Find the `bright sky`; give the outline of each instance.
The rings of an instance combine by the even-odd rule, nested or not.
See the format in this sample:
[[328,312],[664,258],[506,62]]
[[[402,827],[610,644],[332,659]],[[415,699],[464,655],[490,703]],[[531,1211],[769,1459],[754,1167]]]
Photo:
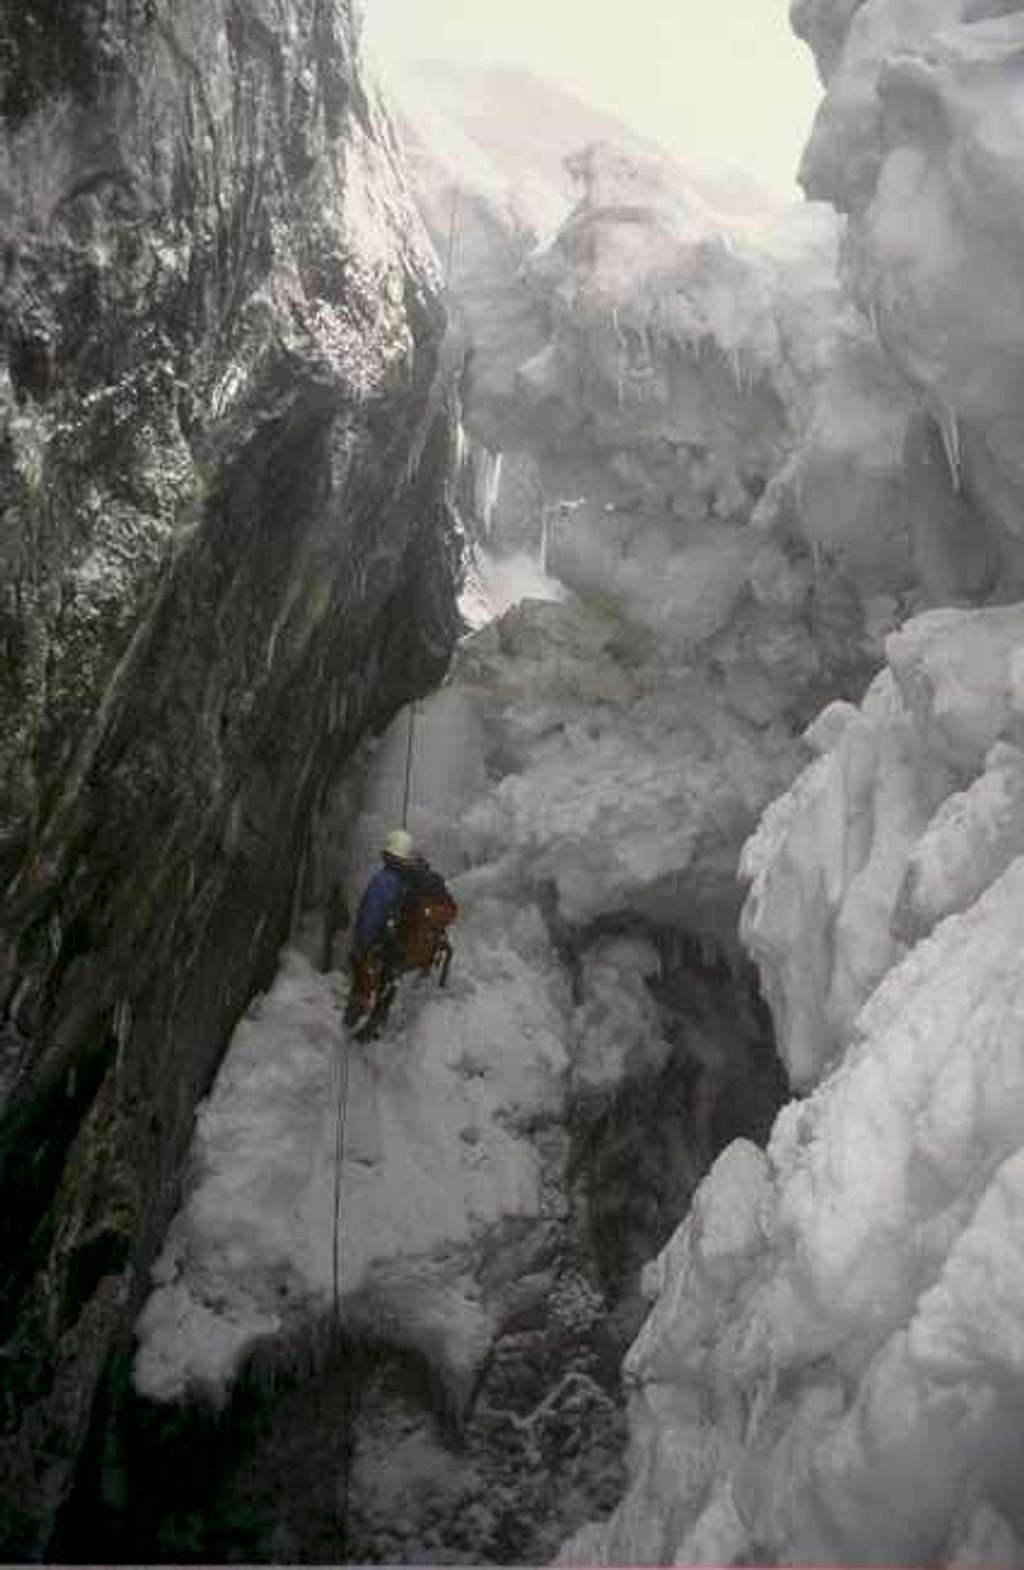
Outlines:
[[795,172],[820,93],[810,52],[789,30],[786,0],[542,0],[364,0],[367,39],[381,56],[521,64],[692,160],[738,165],[769,188],[796,196]]

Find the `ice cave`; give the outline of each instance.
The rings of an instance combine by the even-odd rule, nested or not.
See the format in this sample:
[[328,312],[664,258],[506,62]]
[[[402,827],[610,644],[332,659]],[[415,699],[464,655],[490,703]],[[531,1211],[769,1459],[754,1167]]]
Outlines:
[[[791,0],[788,43],[814,63],[820,94],[791,200],[711,170],[515,61],[430,58],[383,70],[363,33],[369,0],[23,0],[0,11],[0,1174],[0,1559],[14,1563],[812,1565],[1024,1569],[1024,96],[1024,5],[1008,0]],[[359,899],[397,825],[443,874],[458,904],[450,972],[407,970],[376,1036],[346,1025]]]

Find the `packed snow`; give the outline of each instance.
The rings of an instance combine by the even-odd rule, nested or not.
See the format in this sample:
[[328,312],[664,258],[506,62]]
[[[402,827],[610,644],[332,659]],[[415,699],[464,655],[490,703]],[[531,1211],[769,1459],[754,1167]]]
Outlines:
[[345,990],[341,974],[319,975],[301,953],[287,950],[272,990],[257,1000],[239,1026],[218,1081],[198,1117],[192,1164],[193,1192],[172,1226],[154,1276],[156,1287],[139,1322],[135,1380],[141,1392],[164,1401],[194,1391],[220,1395],[255,1342],[332,1312],[336,1160],[342,1075],[346,1085],[338,1249],[342,1311],[346,1326],[382,1329],[426,1353],[449,1381],[454,1400],[462,1400],[494,1333],[494,1317],[473,1276],[470,1246],[480,1233],[504,1218],[537,1219],[542,1204],[540,1158],[528,1131],[557,1113],[567,1062],[558,980],[543,963],[545,936],[538,916],[517,917],[481,899],[459,944],[459,972],[448,995],[412,988],[385,1043],[354,1046],[340,1023]]

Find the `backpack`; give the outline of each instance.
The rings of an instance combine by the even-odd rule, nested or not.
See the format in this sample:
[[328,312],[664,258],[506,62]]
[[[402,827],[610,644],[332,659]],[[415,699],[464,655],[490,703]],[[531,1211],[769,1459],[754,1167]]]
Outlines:
[[457,916],[457,904],[440,875],[433,874],[406,896],[398,923],[398,949],[402,968],[430,970],[440,957],[451,953],[446,930]]

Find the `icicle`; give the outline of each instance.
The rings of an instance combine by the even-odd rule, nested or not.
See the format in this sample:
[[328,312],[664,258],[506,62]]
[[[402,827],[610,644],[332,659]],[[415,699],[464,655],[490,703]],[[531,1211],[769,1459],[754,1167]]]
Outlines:
[[628,365],[628,346],[625,335],[620,327],[619,320],[618,305],[612,307],[611,320],[612,326],[619,348],[619,363],[617,369],[617,396],[618,406],[620,410],[624,407],[624,370]]
[[489,538],[492,532],[495,514],[500,494],[503,458],[503,453],[492,454],[488,451],[486,458],[481,514],[485,536]]
[[112,1013],[112,1032],[116,1042],[115,1073],[119,1081],[123,1072],[124,1059],[132,1028],[133,1016],[131,1005],[127,998],[121,998],[115,1003]]
[[739,348],[734,347],[730,347],[727,352],[732,375],[734,383],[738,392],[742,393],[740,358]]
[[461,418],[456,422],[455,439],[454,471],[457,476],[462,472],[466,450],[466,434]]
[[959,494],[961,487],[961,445],[958,419],[955,409],[949,406],[944,406],[937,420],[949,469],[953,490]]
[[773,1359],[769,1365],[767,1375],[756,1388],[753,1399],[750,1404],[744,1440],[745,1445],[752,1445],[758,1436],[766,1414],[774,1404],[778,1382],[778,1371]]
[[541,540],[540,544],[539,567],[542,575],[547,576],[547,567],[549,543],[550,515],[550,506],[544,505],[542,511]]
[[119,1048],[123,1049],[126,1045],[130,1034],[132,1023],[132,1011],[130,1002],[122,997],[115,1005],[113,1012],[112,1021],[113,1032]]
[[880,341],[877,307],[875,300],[873,298],[869,301],[868,308],[868,315],[871,329],[876,341]]

